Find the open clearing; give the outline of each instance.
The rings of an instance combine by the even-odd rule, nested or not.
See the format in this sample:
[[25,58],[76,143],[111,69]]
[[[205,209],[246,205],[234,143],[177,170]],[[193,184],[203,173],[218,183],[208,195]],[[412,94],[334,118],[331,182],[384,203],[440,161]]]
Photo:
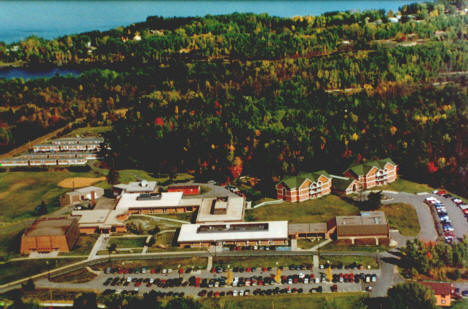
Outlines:
[[94,178],[86,177],[70,177],[72,178],[68,178],[64,179],[58,183],[58,186],[64,188],[80,188],[93,185],[94,184],[98,182],[105,181],[107,177],[98,177]]
[[391,227],[399,230],[400,234],[407,236],[417,236],[420,230],[419,222],[416,211],[411,205],[402,203],[397,203],[393,204],[382,205],[380,210],[384,211],[387,217],[389,223]]
[[307,223],[326,222],[330,219],[336,216],[353,215],[359,215],[359,208],[356,206],[347,202],[339,197],[333,194],[317,199],[304,201],[299,203],[284,202],[280,204],[269,205],[256,208],[255,209],[246,211],[246,220],[251,221],[264,221],[287,220],[291,223]]
[[363,293],[339,293],[337,294],[327,293],[327,295],[321,294],[297,294],[292,296],[288,295],[277,295],[270,297],[260,296],[238,297],[206,298],[201,300],[203,304],[204,308],[232,308],[249,309],[253,308],[258,309],[269,309],[273,308],[278,309],[301,309],[338,308],[343,309],[362,308],[362,304],[367,297],[367,294]]

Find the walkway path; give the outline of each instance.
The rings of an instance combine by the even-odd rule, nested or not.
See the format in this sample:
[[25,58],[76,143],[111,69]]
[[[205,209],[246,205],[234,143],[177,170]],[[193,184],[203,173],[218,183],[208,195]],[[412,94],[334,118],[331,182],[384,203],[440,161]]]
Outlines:
[[187,221],[170,218],[156,216],[143,214],[139,214],[136,216],[141,216],[151,218],[157,221],[167,221],[174,222],[182,224],[189,224],[192,222]]
[[88,257],[88,260],[91,260],[95,258],[97,254],[98,251],[102,249],[100,248],[105,248],[107,244],[109,237],[109,236],[105,234],[101,234],[95,243]]

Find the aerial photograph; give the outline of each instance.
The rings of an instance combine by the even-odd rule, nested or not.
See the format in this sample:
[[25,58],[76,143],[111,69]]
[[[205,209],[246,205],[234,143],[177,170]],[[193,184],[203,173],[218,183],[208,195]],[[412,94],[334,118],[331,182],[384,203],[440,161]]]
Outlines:
[[468,0],[0,0],[0,309],[78,308],[82,309],[468,309]]

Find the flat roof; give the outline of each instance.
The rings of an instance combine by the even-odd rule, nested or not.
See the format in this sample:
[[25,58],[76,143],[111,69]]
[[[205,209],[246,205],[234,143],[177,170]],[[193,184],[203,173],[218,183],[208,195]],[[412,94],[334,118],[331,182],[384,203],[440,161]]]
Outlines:
[[[190,242],[223,241],[254,240],[267,240],[288,239],[288,221],[271,221],[269,222],[255,222],[227,223],[223,222],[207,224],[182,224],[177,242],[181,243]],[[257,229],[255,226],[262,227]]]
[[180,202],[182,198],[183,194],[182,192],[162,192],[159,199],[138,199],[141,195],[141,193],[123,193],[120,198],[117,204],[116,208],[117,210],[121,209],[148,208],[155,208],[176,207],[180,207]]
[[371,211],[367,212],[362,212],[360,216],[336,216],[336,222],[337,226],[346,226],[369,225],[386,225],[387,221],[386,217],[383,211]]
[[144,180],[136,182],[131,182],[127,184],[118,184],[113,187],[124,190],[131,193],[132,192],[144,192],[153,191],[156,189],[157,183],[156,181],[149,181]]
[[81,193],[86,193],[94,191],[104,191],[104,189],[99,187],[93,186],[87,186],[89,187],[85,187],[77,189],[74,191]]
[[100,209],[98,210],[87,210],[73,211],[72,214],[74,216],[80,216],[78,223],[80,227],[92,227],[109,226],[124,225],[124,223],[116,218],[126,212],[116,210],[108,209]]
[[326,233],[327,231],[327,223],[301,223],[297,224],[288,224],[289,234],[304,233]]
[[213,202],[218,198],[212,197],[203,198],[197,215],[196,222],[226,221],[242,221],[244,216],[244,198],[236,195],[237,196],[228,196],[224,206],[226,206],[226,214],[215,214],[211,212],[213,206]]
[[45,217],[47,218],[38,219],[34,221],[30,228],[27,229],[24,234],[26,236],[50,236],[65,235],[67,230],[70,226],[76,219],[65,217]]

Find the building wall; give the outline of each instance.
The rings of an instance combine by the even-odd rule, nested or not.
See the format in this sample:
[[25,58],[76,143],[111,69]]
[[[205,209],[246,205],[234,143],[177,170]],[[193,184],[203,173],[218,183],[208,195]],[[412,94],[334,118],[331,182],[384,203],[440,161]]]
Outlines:
[[68,244],[67,237],[64,235],[54,236],[26,236],[22,237],[20,253],[23,254],[28,254],[33,251],[48,252],[52,251],[57,250],[61,252],[69,252],[70,248]]
[[[322,181],[321,188],[317,194],[311,195],[310,186],[313,183],[308,179],[306,179],[301,186],[297,188],[293,188],[289,189],[281,183],[277,184],[276,189],[277,195],[277,199],[282,199],[289,202],[301,202],[306,200],[318,198],[327,195],[331,193],[331,180],[323,175],[318,178]],[[285,194],[283,194],[283,188],[285,188]]]
[[[235,246],[239,247],[250,246],[261,245],[266,246],[277,245],[288,245],[288,239],[284,240],[252,240],[230,241],[225,241],[221,242],[222,245],[227,246]],[[204,248],[219,243],[219,242],[204,241],[206,242],[191,242],[179,243],[178,246],[182,248],[188,246],[193,248],[197,248],[201,247]]]
[[[376,173],[380,170],[376,167],[373,167],[368,173],[367,175],[359,175],[357,180],[363,187],[363,189],[369,189],[378,186],[383,185],[394,182],[397,178],[397,166],[387,162],[383,169],[387,168],[387,173],[386,177],[378,178]],[[343,174],[348,177],[357,179],[353,174],[347,171]]]

